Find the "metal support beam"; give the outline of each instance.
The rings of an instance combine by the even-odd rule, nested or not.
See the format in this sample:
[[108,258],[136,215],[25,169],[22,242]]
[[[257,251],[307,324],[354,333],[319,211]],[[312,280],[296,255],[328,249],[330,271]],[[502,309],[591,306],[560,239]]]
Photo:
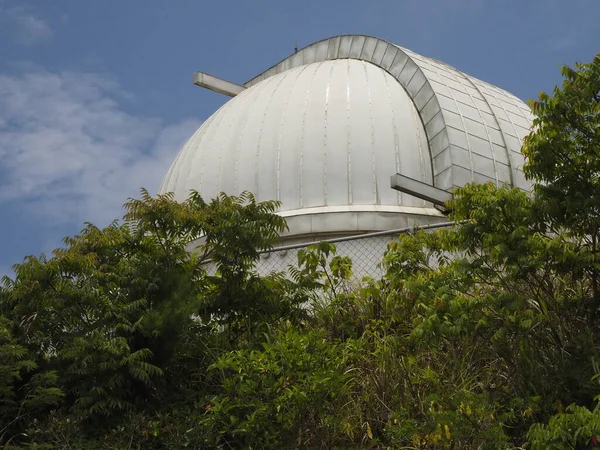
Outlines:
[[245,87],[210,75],[202,72],[195,72],[193,79],[194,84],[201,87],[232,97],[234,97],[246,89]]
[[433,203],[439,206],[445,207],[445,203],[453,198],[453,194],[447,191],[437,188],[433,186],[400,174],[395,174],[391,176],[391,188],[411,195]]

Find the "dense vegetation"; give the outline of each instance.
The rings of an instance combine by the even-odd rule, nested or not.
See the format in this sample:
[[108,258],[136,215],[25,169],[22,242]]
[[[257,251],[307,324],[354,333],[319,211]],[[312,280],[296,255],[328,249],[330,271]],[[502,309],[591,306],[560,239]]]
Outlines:
[[125,218],[102,230],[90,225],[49,257],[29,257],[16,267],[15,279],[5,278],[0,299],[0,444],[8,448],[144,448],[451,448],[590,448],[600,441],[599,375],[600,371],[600,54],[590,64],[563,69],[564,85],[531,105],[537,117],[534,130],[525,143],[526,173],[535,185],[533,196],[505,187],[470,185],[458,190],[451,205],[456,226],[430,233],[421,231],[399,237],[389,247],[381,263],[386,275],[381,279],[353,280],[351,260],[335,255],[335,245],[320,243],[298,254],[299,267],[260,277],[253,268],[259,251],[274,245],[286,222],[275,214],[276,202],[257,203],[250,194],[204,201],[196,192],[185,203],[177,203],[168,195],[129,201]]

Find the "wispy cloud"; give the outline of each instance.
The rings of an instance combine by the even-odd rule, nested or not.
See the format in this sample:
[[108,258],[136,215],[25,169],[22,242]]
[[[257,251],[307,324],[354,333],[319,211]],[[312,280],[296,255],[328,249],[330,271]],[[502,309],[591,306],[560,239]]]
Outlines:
[[3,9],[0,6],[0,11],[2,18],[0,22],[16,43],[28,46],[43,43],[51,39],[54,33],[52,29],[46,21],[37,15],[33,9],[18,4],[17,6],[7,7]]
[[106,75],[91,73],[58,73],[36,70],[14,76],[0,75],[0,202],[17,200],[31,213],[55,224],[78,223],[85,220],[102,225],[120,216],[122,212],[121,206],[129,196],[136,196],[142,186],[155,192],[177,150],[198,125],[198,120],[190,119],[174,124],[165,124],[159,119],[133,115],[124,110],[120,101],[124,94],[114,79]]

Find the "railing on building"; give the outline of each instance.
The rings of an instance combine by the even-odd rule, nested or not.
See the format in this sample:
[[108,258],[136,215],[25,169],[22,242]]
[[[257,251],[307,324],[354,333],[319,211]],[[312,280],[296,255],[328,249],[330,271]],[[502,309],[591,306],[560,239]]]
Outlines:
[[[452,226],[455,222],[444,222],[434,224],[369,233],[347,237],[329,239],[321,242],[335,243],[337,255],[350,257],[353,263],[353,277],[359,280],[366,276],[374,278],[379,278],[384,274],[380,264],[389,243],[402,234],[407,234],[419,230],[433,230]],[[282,246],[261,252],[257,265],[257,269],[260,274],[264,274],[287,271],[289,266],[297,266],[297,252],[311,245],[318,244],[318,241],[299,244]]]

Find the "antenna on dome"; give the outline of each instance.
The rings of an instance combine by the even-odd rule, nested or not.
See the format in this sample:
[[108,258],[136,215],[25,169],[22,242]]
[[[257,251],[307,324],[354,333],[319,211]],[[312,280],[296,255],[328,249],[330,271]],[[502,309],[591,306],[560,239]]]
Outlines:
[[298,51],[297,35],[295,35],[295,42],[294,53],[297,53]]

